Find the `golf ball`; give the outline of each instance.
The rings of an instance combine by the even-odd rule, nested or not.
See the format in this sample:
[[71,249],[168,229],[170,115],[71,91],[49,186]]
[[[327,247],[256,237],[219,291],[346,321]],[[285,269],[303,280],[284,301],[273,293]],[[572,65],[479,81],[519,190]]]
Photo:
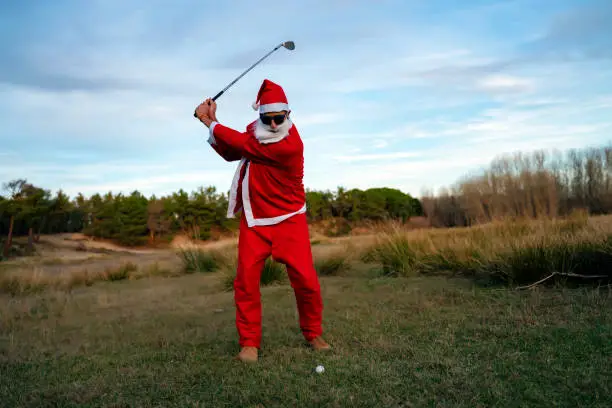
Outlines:
[[324,372],[324,367],[322,365],[318,365],[315,370],[317,373],[321,373]]

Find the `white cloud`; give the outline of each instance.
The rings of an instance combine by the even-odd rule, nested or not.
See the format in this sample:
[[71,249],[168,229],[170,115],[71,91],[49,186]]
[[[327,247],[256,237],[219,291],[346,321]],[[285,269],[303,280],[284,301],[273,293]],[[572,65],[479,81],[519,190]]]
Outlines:
[[530,91],[534,89],[534,84],[533,80],[509,75],[490,75],[478,81],[477,86],[483,90],[495,92],[519,92]]
[[[401,148],[401,152],[356,154],[349,154],[351,143],[363,143],[367,133],[358,138],[338,137],[328,142],[333,143],[333,147],[318,155],[318,159],[326,163],[326,168],[307,168],[308,182],[322,188],[333,188],[338,185],[365,188],[384,185],[401,189],[416,196],[425,188],[436,189],[453,184],[461,177],[480,168],[486,168],[495,157],[503,154],[520,151],[525,152],[542,149],[560,149],[581,148],[587,139],[589,144],[607,143],[606,137],[612,137],[612,121],[606,114],[610,98],[605,95],[571,103],[555,98],[546,99],[538,95],[539,104],[527,107],[524,100],[509,102],[495,109],[484,109],[457,121],[434,119],[421,121],[406,125],[401,125],[385,134],[384,138],[375,133],[370,135],[373,145],[381,141],[393,140],[393,144]],[[426,143],[414,135],[436,139],[436,145]],[[346,152],[340,156],[330,152]],[[334,179],[329,178],[330,173],[334,173]],[[413,148],[414,143],[420,147]]]
[[344,162],[369,161],[384,160],[392,159],[409,158],[419,157],[421,155],[419,153],[411,152],[396,152],[392,153],[370,154],[355,155],[345,156],[336,156],[334,157],[337,161]]
[[534,107],[543,106],[547,106],[560,105],[569,103],[569,99],[544,97],[545,98],[527,99],[515,100],[515,105],[520,106],[530,106]]
[[[199,186],[214,185],[219,185],[219,191],[224,192],[229,189],[234,170],[227,167],[225,170],[209,171],[201,171],[196,170],[183,172],[176,172],[162,175],[152,176],[147,176],[136,178],[125,178],[121,180],[105,182],[66,185],[64,191],[72,196],[82,192],[85,196],[97,193],[102,194],[111,190],[115,194],[119,193],[128,194],[135,190],[139,191],[143,194],[148,195],[157,194],[155,195],[168,194],[178,191],[181,188],[187,191],[194,190]],[[218,183],[219,180],[230,180],[226,183]]]
[[568,136],[544,138],[533,140],[504,140],[493,143],[482,143],[471,145],[462,145],[461,141],[450,142],[437,148],[420,151],[423,157],[417,160],[389,162],[381,158],[370,163],[361,163],[354,165],[344,165],[336,167],[333,171],[334,178],[326,177],[326,172],[312,169],[307,172],[309,181],[314,183],[322,189],[334,189],[340,185],[363,189],[382,186],[397,188],[414,196],[419,196],[424,189],[431,189],[435,190],[452,185],[461,177],[471,172],[488,167],[492,160],[500,155],[518,151],[527,153],[531,151],[542,149],[557,149],[561,150],[580,147],[583,139],[581,136]]
[[338,113],[318,113],[310,113],[296,114],[292,113],[292,117],[296,123],[299,123],[300,127],[306,127],[310,126],[323,124],[334,123],[342,120],[343,116]]
[[376,140],[373,147],[378,149],[387,147],[389,143],[385,140]]

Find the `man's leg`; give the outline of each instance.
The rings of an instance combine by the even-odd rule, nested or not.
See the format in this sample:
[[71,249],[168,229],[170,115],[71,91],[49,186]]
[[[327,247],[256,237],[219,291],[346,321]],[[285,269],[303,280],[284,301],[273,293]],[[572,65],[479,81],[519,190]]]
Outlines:
[[299,315],[300,327],[306,340],[311,342],[319,340],[322,333],[322,317],[323,307],[319,281],[313,262],[306,216],[302,214],[290,218],[274,227],[272,255],[278,262],[284,263],[287,267],[288,274],[295,294]]
[[238,247],[238,258],[237,273],[234,283],[234,296],[236,308],[236,325],[239,336],[239,343],[241,347],[252,347],[259,348],[261,340],[261,312],[260,279],[265,260],[271,255],[271,244],[269,239],[261,234],[257,228],[248,228],[243,215],[240,226],[240,231]]

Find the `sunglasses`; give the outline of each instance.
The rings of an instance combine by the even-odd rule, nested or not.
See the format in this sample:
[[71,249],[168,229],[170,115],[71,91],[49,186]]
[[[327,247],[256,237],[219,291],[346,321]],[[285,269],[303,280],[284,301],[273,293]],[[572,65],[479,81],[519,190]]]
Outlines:
[[264,114],[260,115],[260,118],[263,124],[267,125],[271,125],[272,121],[273,121],[278,125],[282,124],[285,120],[286,118],[286,114],[280,114],[272,116],[268,115],[262,115]]

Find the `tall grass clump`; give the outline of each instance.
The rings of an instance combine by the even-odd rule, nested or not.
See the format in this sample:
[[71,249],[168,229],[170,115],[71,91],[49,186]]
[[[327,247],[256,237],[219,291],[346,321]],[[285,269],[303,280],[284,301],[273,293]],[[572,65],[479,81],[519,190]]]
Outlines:
[[417,252],[415,251],[414,240],[411,240],[409,235],[397,230],[391,230],[383,235],[374,246],[365,252],[362,260],[366,262],[375,262],[380,264],[382,268],[381,273],[384,276],[411,276],[417,273],[419,269],[417,265],[419,261]]
[[102,275],[100,276],[101,280],[112,281],[110,282],[124,280],[130,278],[130,275],[138,270],[138,266],[132,262],[128,262],[118,267],[106,269]]
[[567,219],[531,221],[503,221],[475,227],[419,231],[407,231],[392,225],[380,233],[376,242],[363,256],[364,260],[381,265],[381,274],[387,276],[411,276],[421,274],[459,274],[507,284],[519,284],[532,282],[554,273],[579,275],[585,278],[600,275],[612,280],[612,217],[585,218],[582,214],[575,214]]
[[205,250],[198,248],[183,248],[179,250],[179,254],[183,263],[183,269],[185,273],[189,274],[197,272],[206,273],[213,272],[219,269],[226,261],[226,256],[219,251],[213,250]]
[[[286,283],[288,279],[286,268],[284,265],[274,260],[271,257],[265,260],[261,273],[260,286],[267,286]],[[220,279],[222,288],[229,291],[233,290],[234,281],[236,277],[237,269],[237,264],[235,260],[233,262],[229,262],[223,268]]]
[[320,259],[315,261],[315,269],[320,276],[334,276],[338,275],[347,269],[349,265],[345,254],[339,253],[331,256]]
[[286,282],[287,276],[286,266],[276,261],[269,257],[264,264],[261,276],[261,285],[266,286],[277,284],[281,284]]
[[334,247],[327,249],[318,251],[314,256],[314,266],[319,276],[337,276],[351,268],[351,260],[354,250],[351,246],[342,247]]
[[595,236],[570,239],[555,237],[551,239],[540,239],[527,245],[502,253],[497,261],[487,265],[486,271],[493,277],[507,283],[518,284],[529,282],[553,273],[557,273],[562,275],[601,276],[605,279],[612,279],[612,235],[599,237]]

